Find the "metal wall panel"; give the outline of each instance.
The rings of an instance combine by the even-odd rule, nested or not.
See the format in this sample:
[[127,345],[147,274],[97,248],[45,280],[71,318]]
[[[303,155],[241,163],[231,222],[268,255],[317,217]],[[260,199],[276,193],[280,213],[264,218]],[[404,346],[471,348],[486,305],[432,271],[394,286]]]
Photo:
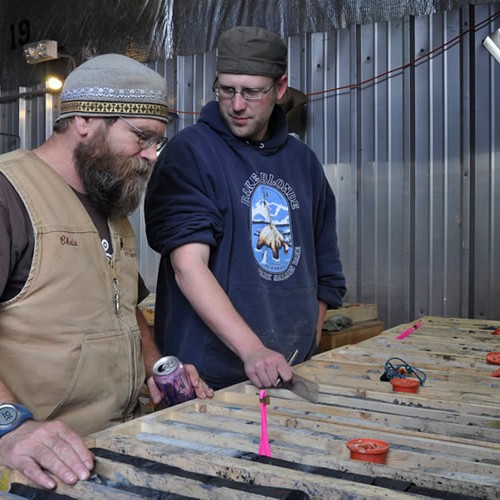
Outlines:
[[[28,89],[20,86],[18,93],[10,92],[4,95],[0,94],[0,154],[20,147],[29,149],[37,146],[50,136],[54,117],[57,113],[59,99],[49,94],[35,94],[41,90],[38,88]],[[35,95],[25,95],[33,91]]]
[[[482,31],[475,44],[471,46],[471,53],[476,63],[471,69],[471,97],[470,108],[471,122],[470,136],[476,152],[471,157],[470,172],[471,194],[471,210],[469,214],[472,226],[470,242],[470,250],[474,265],[470,274],[471,283],[470,306],[478,317],[500,317],[500,64],[496,63],[492,57],[482,57],[484,50],[480,42],[488,34],[498,28],[500,24],[497,20]],[[475,21],[482,19],[483,9],[476,11]]]
[[[348,283],[347,302],[376,303],[386,327],[412,320],[421,315],[500,318],[500,195],[500,67],[482,46],[482,39],[500,25],[499,17],[476,31],[474,27],[499,11],[497,5],[465,7],[455,11],[368,25],[357,25],[342,30],[289,37],[289,84],[309,95],[306,141],[318,155],[337,198],[338,208],[337,226],[343,263]],[[215,52],[211,52],[157,63],[154,68],[167,77],[172,109],[177,110],[177,118],[169,127],[169,135],[194,122],[201,107],[212,98],[211,86],[215,75]],[[132,218],[138,234],[140,269],[150,289],[155,290],[158,258],[146,245],[142,208]],[[5,104],[1,104],[2,130],[13,133],[14,120]],[[43,124],[33,116],[43,112],[31,104],[29,129],[34,137]]]

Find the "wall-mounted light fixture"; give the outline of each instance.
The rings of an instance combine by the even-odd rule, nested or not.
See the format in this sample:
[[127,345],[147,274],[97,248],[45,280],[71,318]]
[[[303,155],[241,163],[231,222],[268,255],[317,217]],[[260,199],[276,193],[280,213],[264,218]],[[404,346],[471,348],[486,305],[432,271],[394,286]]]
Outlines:
[[500,65],[500,28],[493,33],[486,37],[483,43],[484,46],[488,51],[496,60]]
[[32,64],[36,64],[52,60],[63,58],[69,59],[73,70],[76,66],[74,58],[70,55],[58,51],[58,42],[53,40],[42,40],[36,42],[30,43],[23,46],[24,57],[27,63]]
[[51,60],[58,59],[57,41],[51,40],[43,40],[24,45],[23,49],[26,62],[30,64],[36,64],[47,61]]

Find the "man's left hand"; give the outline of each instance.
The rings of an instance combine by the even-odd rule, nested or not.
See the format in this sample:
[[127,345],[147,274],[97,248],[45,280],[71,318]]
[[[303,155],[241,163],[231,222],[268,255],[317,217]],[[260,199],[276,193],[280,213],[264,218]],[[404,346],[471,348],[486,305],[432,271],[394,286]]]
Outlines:
[[[214,392],[199,375],[198,371],[194,365],[188,364],[184,365],[196,394],[196,398],[203,399],[211,398],[214,396]],[[154,404],[159,404],[162,400],[162,395],[152,376],[148,378],[147,383],[151,398]]]

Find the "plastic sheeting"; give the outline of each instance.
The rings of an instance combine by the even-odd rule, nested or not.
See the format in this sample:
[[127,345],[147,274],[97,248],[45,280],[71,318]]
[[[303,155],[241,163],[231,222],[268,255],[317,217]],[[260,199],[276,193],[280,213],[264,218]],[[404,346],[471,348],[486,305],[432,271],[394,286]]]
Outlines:
[[[55,73],[64,78],[74,66],[95,55],[112,52],[124,54],[141,61],[154,60],[164,57],[166,48],[172,46],[171,16],[174,0],[49,0],[3,0],[0,21],[0,32],[5,40],[0,49],[0,87],[2,91],[24,86],[31,86],[44,81],[47,74]],[[57,60],[36,64],[26,64],[24,57],[22,45],[44,39],[57,40],[60,53],[66,56]]]
[[[206,52],[213,49],[220,33],[236,25],[258,25],[286,36],[345,28],[353,24],[364,24],[403,18],[408,15],[425,15],[455,9],[468,4],[498,3],[498,0],[449,0],[445,1],[431,0],[410,1],[392,0],[136,0],[53,0],[49,1],[31,0],[3,0],[0,27],[4,42],[0,48],[0,89],[4,91],[43,82],[48,73],[60,74],[63,79],[74,66],[94,55],[110,52],[122,53],[143,61],[171,58],[175,56]],[[25,62],[22,48],[24,44],[45,39],[57,40],[61,53],[67,57],[37,65],[29,65]]]
[[233,26],[242,25],[257,25],[280,34],[284,37],[306,33],[315,33],[346,28],[354,24],[368,24],[402,18],[408,15],[418,16],[453,10],[465,5],[498,3],[498,0],[450,0],[446,1],[434,0],[300,0],[207,0],[203,1],[191,0],[180,0],[175,3],[173,22],[174,35],[172,53],[182,55],[186,55],[210,51],[215,47],[219,34]]

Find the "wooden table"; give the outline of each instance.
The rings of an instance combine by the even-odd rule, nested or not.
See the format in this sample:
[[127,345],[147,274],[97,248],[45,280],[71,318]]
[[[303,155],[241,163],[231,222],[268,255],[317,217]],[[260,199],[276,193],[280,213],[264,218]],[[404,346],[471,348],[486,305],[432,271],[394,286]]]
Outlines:
[[[489,376],[498,367],[485,361],[486,353],[500,350],[500,336],[491,334],[500,321],[471,320],[424,317],[420,328],[402,341],[395,338],[412,324],[400,325],[366,341],[324,352],[295,368],[300,375],[316,380],[320,385],[319,404],[312,404],[284,390],[272,390],[267,419],[272,458],[259,456],[260,414],[258,391],[246,382],[218,392],[212,401],[196,400],[148,415],[90,436],[88,442],[98,456],[92,480],[79,483],[76,487],[59,486],[57,492],[75,498],[131,499],[156,494],[156,498],[245,498],[413,498],[415,494],[428,498],[500,498],[500,379]],[[393,357],[400,358],[413,367],[425,372],[427,379],[417,394],[394,393],[391,384],[380,380],[386,361]],[[351,459],[345,443],[354,438],[372,438],[387,442],[391,448],[385,465]],[[12,494],[36,497],[37,492],[13,474]]]

